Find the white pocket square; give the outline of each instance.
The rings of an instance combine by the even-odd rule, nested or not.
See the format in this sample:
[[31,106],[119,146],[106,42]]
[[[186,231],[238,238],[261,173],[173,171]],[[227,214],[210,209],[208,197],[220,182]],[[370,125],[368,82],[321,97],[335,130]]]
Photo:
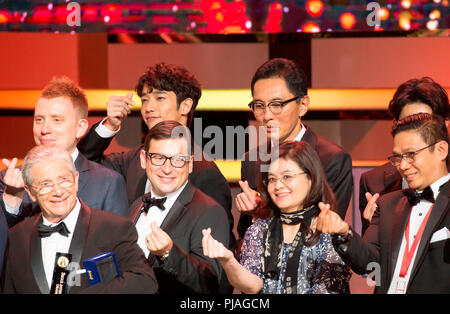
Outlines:
[[450,231],[445,227],[435,232],[432,236],[430,243],[434,243],[435,242],[444,240],[450,238]]

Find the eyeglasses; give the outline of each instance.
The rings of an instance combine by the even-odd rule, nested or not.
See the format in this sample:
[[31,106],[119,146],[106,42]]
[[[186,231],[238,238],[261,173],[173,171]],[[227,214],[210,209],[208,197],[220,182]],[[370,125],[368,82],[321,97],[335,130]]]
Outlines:
[[190,156],[177,155],[173,155],[175,156],[168,157],[162,154],[145,152],[146,156],[150,158],[151,163],[156,166],[163,166],[165,163],[167,159],[169,159],[172,166],[176,168],[180,168],[184,167],[186,163],[190,160]]
[[297,96],[296,97],[289,99],[285,101],[273,101],[266,105],[263,102],[255,101],[250,102],[248,106],[249,106],[256,116],[257,115],[264,114],[266,111],[267,106],[273,114],[279,114],[281,113],[284,106],[290,102],[294,101],[300,98],[301,97]]
[[297,175],[306,174],[305,172],[299,172],[301,173],[290,174],[286,174],[280,177],[281,178],[271,177],[265,178],[263,182],[265,186],[274,185],[279,181],[284,184],[288,184],[289,185]]
[[74,183],[73,178],[72,179],[68,178],[65,178],[60,181],[56,183],[46,182],[44,182],[38,185],[33,185],[33,187],[40,195],[44,195],[48,194],[54,190],[57,185],[60,189],[67,189],[72,187]]
[[413,163],[415,160],[417,154],[426,149],[438,143],[434,143],[432,144],[427,146],[420,149],[416,151],[403,153],[404,154],[396,154],[388,157],[388,159],[391,163],[393,165],[396,167],[400,165],[401,161],[403,160],[409,163]]

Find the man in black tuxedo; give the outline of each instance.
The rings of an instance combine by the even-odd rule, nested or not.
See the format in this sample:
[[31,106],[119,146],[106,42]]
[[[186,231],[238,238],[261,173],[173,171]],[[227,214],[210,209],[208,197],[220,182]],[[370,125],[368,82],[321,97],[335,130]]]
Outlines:
[[198,189],[187,180],[193,169],[193,157],[190,152],[190,143],[186,136],[190,130],[175,121],[162,121],[150,129],[140,154],[140,162],[151,184],[151,191],[132,204],[131,218],[135,222],[139,237],[138,243],[148,258],[155,272],[161,294],[168,293],[186,294],[199,293],[217,293],[227,291],[225,287],[229,285],[220,263],[203,255],[202,244],[202,229],[211,227],[215,232],[215,236],[223,240],[225,246],[229,247],[230,239],[230,232],[227,224],[222,223],[226,220],[226,212],[215,200]]
[[[322,163],[328,181],[336,196],[338,208],[338,214],[344,219],[353,191],[352,163],[350,155],[342,150],[338,145],[314,133],[312,129],[302,123],[302,117],[307,113],[309,102],[307,91],[306,75],[293,61],[281,58],[277,58],[268,61],[259,67],[252,80],[251,85],[253,100],[249,105],[253,112],[257,121],[267,129],[267,139],[274,143],[282,143],[286,141],[306,141],[316,150]],[[267,156],[268,149],[266,143],[262,143],[254,151],[246,153],[242,161],[240,186],[244,192],[237,195],[236,202],[237,208],[242,212],[238,228],[239,236],[243,238],[245,231],[251,223],[251,217],[245,214],[257,215],[257,208],[260,201],[256,191],[260,172],[265,170],[260,167],[260,156]]]
[[[88,207],[77,195],[79,175],[68,152],[56,146],[40,145],[32,149],[25,158],[22,172],[25,188],[32,200],[39,203],[41,212],[11,228],[9,249],[6,262],[3,289],[5,293],[47,294],[55,291],[54,284],[60,283],[59,276],[55,283],[54,276],[56,263],[65,268],[71,262],[80,265],[86,259],[108,252],[115,253],[120,276],[89,286],[87,274],[79,274],[78,281],[74,273],[65,276],[66,287],[61,290],[66,293],[156,293],[158,289],[154,273],[137,243],[137,233],[132,221],[116,214]],[[61,263],[57,253],[68,253],[66,263]],[[108,236],[113,229],[114,237]]]
[[385,194],[378,199],[379,209],[375,213],[363,239],[356,233],[352,232],[348,225],[335,214],[322,206],[317,225],[319,231],[333,234],[333,244],[345,262],[358,274],[370,273],[374,268],[379,270],[374,277],[378,283],[375,292],[392,294],[417,293],[450,293],[450,187],[447,166],[449,141],[447,129],[441,117],[423,112],[400,119],[394,126],[392,133],[394,137],[393,155],[388,158],[411,188]]
[[[399,86],[389,104],[388,111],[396,121],[410,115],[422,112],[439,115],[444,119],[447,126],[449,125],[450,115],[450,105],[447,93],[443,87],[428,77],[424,77],[419,79],[410,79]],[[401,176],[395,167],[389,161],[387,163],[366,172],[361,175],[360,182],[360,187],[359,206],[361,214],[362,228],[362,236],[370,224],[371,217],[376,208],[376,201],[379,196],[408,187],[406,182]]]
[[[181,67],[162,63],[150,67],[139,79],[136,90],[142,102],[141,113],[143,120],[149,130],[161,121],[172,120],[189,127],[192,122],[195,109],[201,96],[200,85],[192,73]],[[127,187],[127,193],[130,204],[142,195],[150,191],[150,185],[144,170],[140,163],[140,153],[142,149],[142,145],[124,153],[115,153],[104,156],[103,153],[109,145],[114,135],[118,132],[123,121],[131,112],[129,106],[134,105],[131,92],[126,96],[111,96],[107,104],[107,117],[102,121],[94,125],[80,142],[77,148],[91,160],[100,162],[107,167],[120,173],[125,179]],[[200,156],[196,155],[193,164],[193,170],[189,176],[189,180],[194,186],[213,198],[226,210],[230,231],[234,224],[231,210],[232,204],[230,186],[214,162],[205,160]]]
[[[76,148],[77,142],[84,134],[88,127],[87,117],[88,113],[88,103],[83,90],[68,78],[62,77],[52,79],[43,90],[35,106],[33,128],[33,134],[36,145],[46,144],[57,145],[68,151],[72,155],[76,168],[80,175],[79,182],[78,195],[89,207],[102,209],[108,211],[114,212],[123,216],[127,216],[128,202],[125,190],[125,183],[122,177],[114,171],[86,159]],[[40,210],[36,202],[32,202],[25,191],[20,168],[16,168],[17,157],[10,161],[3,158],[3,163],[8,167],[0,173],[0,206],[4,212],[10,226],[15,224],[24,218],[31,216]]]

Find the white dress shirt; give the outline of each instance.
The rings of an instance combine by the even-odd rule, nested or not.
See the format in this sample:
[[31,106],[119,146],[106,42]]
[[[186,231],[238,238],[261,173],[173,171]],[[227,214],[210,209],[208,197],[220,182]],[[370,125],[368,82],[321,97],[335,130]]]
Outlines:
[[[155,221],[159,227],[166,217],[173,206],[178,197],[184,189],[187,184],[186,180],[185,184],[176,191],[167,195],[167,199],[164,203],[165,210],[161,210],[159,207],[155,206],[150,207],[148,213],[143,212],[139,217],[136,223],[136,227],[138,234],[138,240],[137,242],[145,254],[147,258],[150,252],[147,247],[146,242],[146,237],[150,232],[150,224]],[[155,198],[160,198],[159,196]]]
[[[73,235],[80,211],[81,205],[77,198],[77,202],[73,210],[62,220],[66,225],[69,232],[70,232],[68,237],[64,236],[57,232],[56,232],[49,236],[41,238],[42,255],[42,259],[47,282],[50,290],[51,287],[54,267],[56,254],[57,252],[64,253],[68,253]],[[42,217],[44,225],[51,226],[58,225],[50,223],[45,217]]]
[[[396,264],[394,274],[387,294],[405,294],[408,284],[416,256],[418,248],[420,244],[420,239],[405,277],[400,277],[400,272],[406,245],[405,231],[402,236],[402,240]],[[432,203],[421,199],[419,203],[411,208],[409,223],[409,250],[414,242],[414,239],[424,219],[432,207]],[[429,186],[432,189],[435,201],[439,193],[440,186],[446,183],[450,179],[450,175],[448,174],[435,182]]]

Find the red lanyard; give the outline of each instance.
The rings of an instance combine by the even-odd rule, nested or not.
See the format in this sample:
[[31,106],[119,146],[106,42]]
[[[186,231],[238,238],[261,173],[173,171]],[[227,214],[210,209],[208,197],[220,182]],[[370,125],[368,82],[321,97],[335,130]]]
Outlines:
[[411,214],[410,214],[407,225],[405,231],[406,245],[404,251],[399,277],[405,277],[419,242],[421,238],[427,222],[429,216],[434,205],[433,203],[428,211],[427,215],[425,216],[415,237],[412,246],[409,250],[409,229]]

